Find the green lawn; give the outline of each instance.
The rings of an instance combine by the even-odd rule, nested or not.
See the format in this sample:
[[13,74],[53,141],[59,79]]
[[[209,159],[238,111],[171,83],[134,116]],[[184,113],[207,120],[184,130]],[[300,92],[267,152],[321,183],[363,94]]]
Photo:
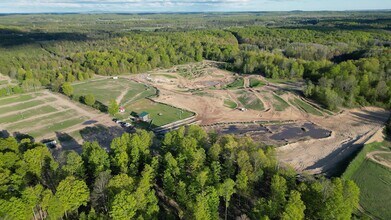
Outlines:
[[0,108],[0,115],[3,114],[10,112],[22,110],[43,104],[44,104],[44,102],[40,100],[34,100],[30,101],[18,104],[12,106],[8,106]]
[[323,114],[318,110],[314,107],[307,103],[297,98],[292,99],[294,100],[290,100],[291,103],[299,108],[300,108],[306,112],[310,114],[316,115],[319,116],[323,116]]
[[122,79],[120,78],[116,80],[109,78],[95,81],[91,81],[79,84],[74,84],[74,95],[78,97],[83,96],[90,94],[94,95],[95,99],[105,105],[109,104],[110,100],[116,99],[125,91],[126,93],[122,99],[121,103],[133,102],[146,97],[156,94],[156,89],[127,79]]
[[261,100],[260,100],[253,94],[249,93],[245,93],[238,97],[238,99],[244,107],[248,109],[257,110],[261,111],[264,110],[264,106]]
[[370,160],[366,159],[354,174],[352,178],[360,188],[360,205],[371,215],[376,217],[380,219],[391,219],[391,170]]
[[[181,110],[177,108],[167,105],[153,102],[147,99],[143,99],[125,106],[126,112],[122,114],[118,114],[118,118],[127,118],[131,112],[140,113],[144,111],[149,113],[149,116],[152,121],[153,127],[157,127],[190,117],[194,115],[194,113],[187,111]],[[161,115],[158,114],[161,113]]]
[[55,123],[42,129],[36,130],[28,134],[32,136],[35,137],[36,137],[44,135],[51,132],[60,131],[73,126],[81,123],[88,119],[87,117],[79,117],[77,118],[69,119],[67,120]]
[[239,77],[235,79],[235,81],[231,83],[226,85],[225,88],[230,89],[236,89],[243,88],[244,84],[244,79],[241,77]]
[[106,79],[94,81],[89,81],[82,83],[73,85],[74,91],[74,95],[78,97],[83,96],[90,94],[94,95],[95,99],[100,102],[106,105],[111,101],[109,100],[115,99],[120,96],[122,92],[127,90],[130,87],[136,87],[140,86],[136,83],[126,79],[120,79],[115,80],[110,78]]
[[76,111],[72,109],[61,112],[57,112],[53,114],[49,115],[43,115],[39,117],[20,122],[14,123],[8,126],[7,129],[14,130],[18,130],[25,129],[31,127],[33,127],[39,125],[46,125],[50,126],[53,123],[71,118],[77,115]]
[[161,76],[172,79],[176,79],[177,77],[175,75],[165,74],[154,74],[154,76]]
[[22,120],[27,119],[34,116],[43,115],[49,113],[55,112],[58,110],[53,107],[48,105],[44,105],[44,106],[30,110],[23,111],[23,112],[11,115],[9,115],[5,117],[0,117],[0,124],[3,123],[9,123],[16,122]]
[[121,101],[121,103],[129,103],[134,102],[147,97],[152,96],[156,94],[156,89],[153,87],[152,87],[137,83],[137,85],[133,85],[128,91]]
[[283,99],[279,96],[275,94],[273,94],[273,98],[274,98],[272,102],[273,104],[274,109],[277,111],[283,111],[290,106],[289,105],[284,99]]
[[233,101],[229,99],[225,99],[224,102],[224,106],[228,107],[232,109],[233,109],[237,108],[237,104]]
[[[381,151],[390,152],[391,150],[390,143],[386,141],[382,143],[374,143],[366,145],[363,148],[351,162],[343,174],[342,178],[354,180],[360,189],[360,205],[362,206],[366,213],[379,219],[391,219],[391,197],[391,169],[385,167],[367,158],[366,155],[373,151]],[[391,160],[390,156],[386,156],[385,159]],[[382,156],[391,154],[379,154]]]
[[249,81],[249,86],[252,88],[261,87],[263,86],[267,84],[265,82],[260,80],[256,78],[250,78]]
[[0,99],[0,106],[10,104],[12,103],[23,102],[33,99],[33,96],[31,95],[20,95],[16,96],[10,97]]

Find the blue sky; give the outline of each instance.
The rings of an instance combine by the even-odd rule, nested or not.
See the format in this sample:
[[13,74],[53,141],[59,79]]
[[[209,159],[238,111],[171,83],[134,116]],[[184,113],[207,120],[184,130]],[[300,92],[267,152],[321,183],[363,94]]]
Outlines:
[[111,12],[195,12],[218,11],[279,11],[302,10],[355,10],[378,9],[391,9],[391,0],[0,0],[0,13],[14,13],[37,12],[88,12],[92,11]]

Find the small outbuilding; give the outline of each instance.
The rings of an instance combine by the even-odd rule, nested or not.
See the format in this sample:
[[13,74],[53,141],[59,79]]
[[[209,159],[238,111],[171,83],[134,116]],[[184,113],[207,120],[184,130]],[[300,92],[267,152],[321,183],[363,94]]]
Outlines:
[[120,108],[119,106],[119,111],[120,113],[124,113],[125,111],[125,107],[121,106]]
[[144,111],[145,112],[142,112],[139,114],[138,115],[139,120],[146,122],[149,121],[149,113],[148,113]]

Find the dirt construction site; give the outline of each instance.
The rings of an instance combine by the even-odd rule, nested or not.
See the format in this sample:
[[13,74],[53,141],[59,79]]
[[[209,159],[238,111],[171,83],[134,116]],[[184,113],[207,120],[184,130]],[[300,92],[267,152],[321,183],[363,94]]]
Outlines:
[[159,90],[159,95],[153,100],[196,113],[196,122],[208,130],[214,130],[220,133],[227,134],[249,135],[257,140],[270,144],[278,145],[277,155],[282,164],[288,164],[300,172],[319,173],[329,172],[367,142],[378,141],[382,139],[381,131],[390,114],[387,110],[371,107],[352,109],[343,109],[338,112],[331,112],[302,97],[303,82],[278,81],[268,80],[260,76],[243,76],[227,71],[218,68],[219,63],[205,61],[201,63],[179,66],[169,69],[151,71],[147,73],[129,76],[134,81],[155,87]]

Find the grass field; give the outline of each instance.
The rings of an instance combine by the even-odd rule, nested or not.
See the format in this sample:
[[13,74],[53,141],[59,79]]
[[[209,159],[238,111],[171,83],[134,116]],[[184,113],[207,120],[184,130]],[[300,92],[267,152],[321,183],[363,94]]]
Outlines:
[[21,95],[12,97],[4,98],[0,100],[0,106],[1,106],[13,103],[29,101],[29,100],[33,99],[33,96],[31,95],[27,95],[28,94],[24,95]]
[[107,106],[111,99],[115,100],[122,95],[121,94],[125,93],[121,99],[119,104],[125,104],[139,100],[156,94],[156,89],[127,79],[119,79],[115,80],[111,78],[106,78],[106,79],[87,81],[82,83],[74,84],[74,94],[79,97],[84,95],[90,94],[94,95],[95,99],[100,102]]
[[371,215],[384,220],[391,219],[391,171],[387,168],[370,160],[365,160],[354,174],[352,178],[360,188],[360,205]]
[[248,109],[257,110],[261,111],[264,110],[264,106],[261,100],[260,100],[252,93],[248,93],[245,91],[240,91],[240,96],[238,96],[238,99],[243,106]]
[[88,94],[94,94],[95,99],[106,105],[111,101],[109,100],[115,99],[120,96],[122,92],[126,92],[128,89],[133,87],[138,90],[141,84],[136,83],[126,79],[119,79],[115,80],[111,78],[95,80],[74,84],[73,86],[74,90],[74,96],[84,96]]
[[275,94],[273,94],[273,98],[274,98],[272,102],[273,106],[276,111],[283,111],[290,106],[289,105],[284,99],[283,99],[279,96]]
[[165,74],[154,74],[154,76],[161,76],[172,79],[176,79],[177,77],[175,75]]
[[265,82],[255,78],[250,78],[249,81],[249,86],[252,88],[262,87],[263,86],[267,84]]
[[50,133],[63,130],[64,129],[74,126],[75,124],[79,124],[87,120],[89,118],[87,117],[83,116],[78,118],[73,118],[66,120],[58,122],[56,122],[53,124],[42,129],[37,130],[29,133],[30,135],[35,136],[40,136]]
[[[149,113],[149,116],[152,120],[153,127],[161,126],[179,120],[187,118],[193,115],[193,113],[186,111],[182,111],[172,106],[156,103],[146,98],[156,95],[157,91],[154,87],[149,86],[126,79],[122,79],[114,80],[110,78],[103,79],[94,81],[94,80],[74,85],[76,97],[88,94],[92,94],[95,96],[96,100],[106,105],[113,99],[117,100],[121,99],[119,104],[125,107],[125,112],[116,114],[115,117],[122,120],[129,119],[131,113],[136,114],[140,113],[144,111]],[[194,72],[185,72],[190,73]],[[164,75],[165,77],[169,77]]]
[[185,111],[171,106],[159,103],[156,103],[148,99],[142,99],[138,101],[125,106],[126,112],[122,114],[118,114],[119,118],[127,118],[131,112],[138,114],[145,111],[149,113],[149,118],[152,119],[152,127],[156,127],[164,125],[180,120],[190,117],[194,115],[192,112]]
[[136,83],[136,85],[134,85],[128,90],[126,94],[122,99],[120,104],[125,104],[140,100],[145,98],[148,97],[152,96],[156,94],[156,89],[152,87],[148,87],[142,84]]
[[5,123],[10,123],[18,121],[23,120],[39,115],[44,115],[50,113],[55,112],[58,110],[53,107],[49,105],[43,105],[43,106],[29,110],[18,112],[20,113],[17,113],[0,118],[0,124]]
[[224,102],[224,106],[228,107],[229,108],[233,109],[237,108],[237,104],[233,101],[229,99],[225,99]]
[[17,132],[27,134],[35,138],[39,138],[47,135],[51,135],[55,136],[55,132],[70,128],[74,126],[76,127],[85,121],[89,119],[89,115],[84,115],[73,108],[71,101],[67,101],[58,96],[41,91],[41,92],[26,94],[21,94],[4,98],[0,98],[0,126],[1,130],[5,130],[12,134],[12,133]]
[[[378,151],[391,152],[390,147],[390,143],[386,142],[382,143],[373,143],[365,146],[348,167],[342,177],[345,178],[354,180],[360,189],[360,205],[365,211],[369,215],[378,219],[391,219],[391,197],[391,169],[377,163],[366,156],[369,152]],[[390,156],[385,156],[384,159],[391,161]],[[386,155],[391,155],[389,154],[378,154],[382,156]]]
[[228,89],[238,89],[243,88],[244,84],[244,79],[241,77],[237,77],[239,78],[236,78],[234,82],[231,83],[226,85],[225,88]]
[[323,114],[318,110],[314,107],[307,103],[297,98],[295,98],[290,100],[291,104],[292,104],[310,114],[312,114],[318,116],[323,116]]
[[0,114],[4,114],[10,112],[21,110],[23,110],[27,108],[29,108],[43,104],[44,104],[44,101],[38,100],[31,100],[31,101],[20,103],[10,106],[5,106],[0,108]]

